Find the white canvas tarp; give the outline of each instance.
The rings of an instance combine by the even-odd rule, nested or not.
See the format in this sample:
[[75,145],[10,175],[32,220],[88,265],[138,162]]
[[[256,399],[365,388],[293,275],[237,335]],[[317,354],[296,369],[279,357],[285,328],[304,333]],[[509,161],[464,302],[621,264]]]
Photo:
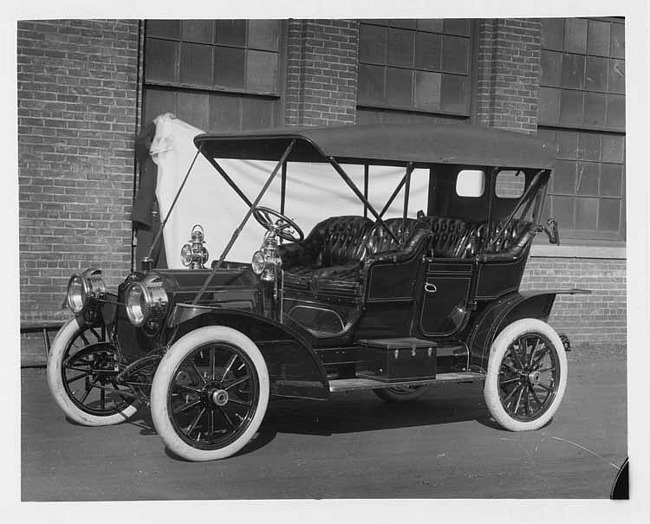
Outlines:
[[[217,259],[246,214],[248,207],[203,156],[199,155],[183,190],[171,214],[163,232],[167,260],[169,268],[182,268],[179,255],[183,245],[188,241],[193,226],[198,223],[204,228],[206,245],[210,253],[210,261]],[[307,235],[314,225],[329,216],[352,215],[363,215],[363,204],[329,164],[303,163],[288,162],[284,213],[299,225]],[[162,220],[167,216],[176,194],[196,154],[193,138],[203,131],[167,114],[155,118],[156,132],[149,152],[158,169],[156,193]],[[276,162],[220,159],[219,163],[247,197],[253,202],[275,166]],[[404,174],[404,168],[370,166],[368,197],[377,210],[381,210]],[[249,262],[253,253],[260,247],[264,231],[251,216],[227,258],[232,261]],[[409,216],[415,216],[418,209],[427,209],[428,170],[415,170],[412,177],[409,204]],[[281,177],[279,173],[259,204],[279,211],[281,207]],[[343,165],[344,169],[362,191],[364,185],[363,166]],[[403,202],[403,189],[383,218],[402,216]]]

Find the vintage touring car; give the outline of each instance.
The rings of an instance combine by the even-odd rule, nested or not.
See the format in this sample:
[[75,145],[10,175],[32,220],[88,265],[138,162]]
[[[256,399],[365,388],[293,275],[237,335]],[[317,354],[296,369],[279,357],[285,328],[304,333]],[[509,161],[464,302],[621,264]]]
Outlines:
[[[511,431],[535,430],[547,424],[558,409],[566,387],[568,338],[559,336],[547,323],[557,293],[582,293],[579,289],[520,292],[519,287],[535,234],[543,231],[554,244],[559,242],[556,222],[545,217],[544,202],[556,147],[535,137],[473,126],[447,125],[376,125],[286,129],[197,135],[193,144],[248,207],[218,259],[208,265],[202,227],[196,227],[181,254],[186,269],[153,268],[149,257],[113,292],[106,289],[99,269],[92,268],[70,277],[66,301],[75,316],[61,329],[50,350],[47,382],[59,406],[74,422],[93,426],[113,424],[129,419],[143,403],[150,406],[153,423],[168,449],[181,458],[197,461],[225,458],[237,452],[256,435],[271,398],[327,399],[334,393],[365,389],[392,403],[417,400],[431,384],[484,381],[484,400],[493,419]],[[358,215],[336,214],[337,202],[321,202],[328,215],[304,235],[299,220],[285,215],[287,172],[297,181],[306,167],[319,166],[354,195],[361,205]],[[225,159],[261,160],[271,167],[259,181],[257,197],[250,199],[236,183],[236,174],[224,168]],[[261,249],[249,254],[251,262],[231,261],[228,255],[251,216],[260,224]],[[370,201],[369,192],[378,169],[398,171],[400,180],[379,211]],[[283,181],[279,210],[259,205],[275,178]],[[387,213],[401,192],[404,204],[398,213]],[[415,186],[423,209],[409,208]],[[221,196],[213,195],[216,214]]]

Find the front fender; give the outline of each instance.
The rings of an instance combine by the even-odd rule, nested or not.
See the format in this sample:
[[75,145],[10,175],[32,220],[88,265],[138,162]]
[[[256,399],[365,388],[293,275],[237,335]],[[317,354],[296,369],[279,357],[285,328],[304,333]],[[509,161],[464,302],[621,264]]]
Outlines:
[[524,318],[534,318],[547,322],[555,299],[558,294],[587,294],[591,291],[577,289],[568,290],[552,290],[517,292],[506,295],[490,304],[480,315],[470,330],[467,342],[470,353],[470,369],[486,372],[488,363],[490,348],[497,335],[508,325],[517,320]]
[[271,394],[275,396],[324,400],[329,398],[329,384],[323,364],[307,340],[296,330],[264,317],[249,312],[204,306],[178,304],[172,314],[168,326],[175,329],[174,341],[191,330],[208,325],[221,325],[230,327],[244,333],[258,346],[267,364],[271,386]]

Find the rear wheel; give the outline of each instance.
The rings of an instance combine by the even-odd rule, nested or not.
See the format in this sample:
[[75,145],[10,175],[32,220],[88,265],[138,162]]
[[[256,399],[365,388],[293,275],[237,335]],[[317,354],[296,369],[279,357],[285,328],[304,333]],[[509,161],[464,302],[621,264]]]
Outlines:
[[373,390],[376,395],[383,400],[390,403],[401,403],[414,401],[422,397],[426,392],[429,386],[423,385],[418,386],[398,386],[394,387],[377,389]]
[[221,459],[231,456],[245,446],[255,435],[265,414],[269,398],[269,378],[265,361],[257,346],[241,332],[223,326],[209,326],[197,329],[184,336],[173,345],[162,359],[154,377],[151,392],[151,409],[154,426],[169,450],[182,458],[192,461],[203,461]]
[[118,384],[116,378],[119,372],[117,348],[107,339],[104,326],[90,327],[73,318],[61,328],[53,342],[48,356],[47,369],[47,378],[49,389],[57,404],[72,421],[88,426],[99,426],[110,425],[125,421],[133,415],[139,407],[132,396],[127,395],[128,387]]
[[539,429],[550,421],[559,407],[566,387],[567,377],[567,358],[562,341],[555,331],[545,322],[535,319],[521,319],[507,326],[498,336],[492,345],[484,389],[484,396],[488,409],[496,421],[506,429],[513,431],[526,431]]

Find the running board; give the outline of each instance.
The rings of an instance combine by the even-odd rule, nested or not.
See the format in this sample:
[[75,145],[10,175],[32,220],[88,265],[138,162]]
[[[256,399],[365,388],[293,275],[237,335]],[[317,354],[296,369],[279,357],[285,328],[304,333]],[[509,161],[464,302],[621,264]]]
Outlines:
[[433,385],[452,382],[452,383],[481,381],[485,379],[485,374],[472,372],[459,372],[455,373],[447,373],[439,374],[436,378],[430,379],[402,381],[393,381],[389,382],[363,378],[336,379],[329,381],[329,388],[331,393],[366,390],[407,386]]

